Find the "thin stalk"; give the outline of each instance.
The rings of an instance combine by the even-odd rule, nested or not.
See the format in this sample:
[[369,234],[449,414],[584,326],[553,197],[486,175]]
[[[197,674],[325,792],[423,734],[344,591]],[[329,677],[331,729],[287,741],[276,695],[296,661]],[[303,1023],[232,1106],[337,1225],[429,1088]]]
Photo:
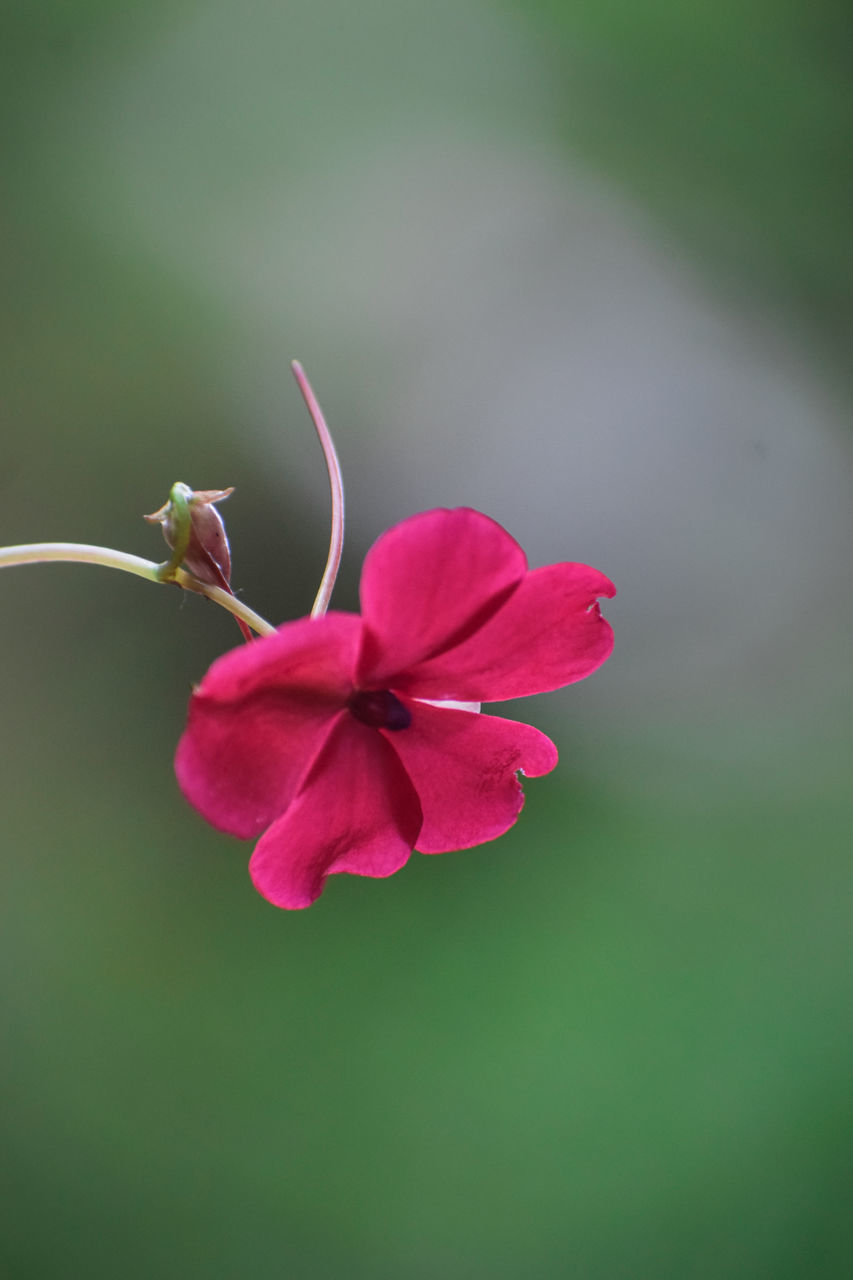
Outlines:
[[[57,562],[85,563],[122,570],[156,583],[161,581],[158,572],[161,566],[150,560],[112,549],[86,544],[50,542],[21,545],[0,548],[0,569],[17,565]],[[203,595],[225,609],[261,635],[274,634],[276,629],[237,598],[218,587],[205,584],[183,569],[178,569],[172,580],[181,587]]]
[[330,482],[332,511],[329,553],[323,575],[311,612],[311,617],[320,617],[327,611],[341,561],[344,536],[344,495],[342,475],[339,461],[331,435],[318,401],[299,361],[293,360],[291,367],[313,422],[323,450]]

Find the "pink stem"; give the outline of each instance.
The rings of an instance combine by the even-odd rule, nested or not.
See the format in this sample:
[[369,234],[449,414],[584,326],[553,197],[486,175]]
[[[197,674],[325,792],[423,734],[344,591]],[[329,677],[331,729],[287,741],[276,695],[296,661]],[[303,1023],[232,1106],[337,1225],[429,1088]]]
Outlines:
[[342,555],[344,534],[344,492],[340,465],[332,438],[317,399],[300,363],[294,359],[291,367],[313,422],[323,450],[329,476],[332,506],[330,547],[324,573],[311,612],[311,617],[322,616],[327,611],[337,575]]

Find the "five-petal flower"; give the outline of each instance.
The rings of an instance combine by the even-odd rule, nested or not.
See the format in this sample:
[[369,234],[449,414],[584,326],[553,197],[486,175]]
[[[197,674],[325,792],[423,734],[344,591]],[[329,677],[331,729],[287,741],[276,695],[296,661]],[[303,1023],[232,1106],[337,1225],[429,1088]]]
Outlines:
[[413,849],[432,854],[472,846],[499,836],[514,824],[524,802],[516,772],[538,777],[554,768],[558,755],[552,741],[532,726],[435,702],[481,703],[546,692],[584,678],[612,652],[612,631],[599,612],[598,597],[616,594],[608,578],[586,565],[565,563],[530,571],[523,550],[502,527],[478,511],[463,509],[428,511],[404,521],[381,536],[366,557],[360,584],[361,615],[337,612],[284,624],[275,634],[224,655],[214,663],[192,696],[188,724],[175,758],[179,783],[188,800],[216,827],[243,838],[261,837],[249,862],[256,888],[274,904],[295,909],[312,904],[333,872],[385,877],[403,867]]

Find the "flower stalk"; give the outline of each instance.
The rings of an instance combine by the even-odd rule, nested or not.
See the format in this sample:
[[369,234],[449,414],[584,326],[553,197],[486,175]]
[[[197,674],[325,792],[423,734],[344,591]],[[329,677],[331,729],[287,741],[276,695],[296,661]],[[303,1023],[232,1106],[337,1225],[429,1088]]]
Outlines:
[[311,386],[299,361],[293,360],[290,365],[313,422],[323,450],[329,476],[332,507],[330,545],[324,573],[310,615],[313,619],[322,616],[327,612],[341,561],[344,536],[344,493],[341,467],[327,423]]
[[[44,542],[0,548],[0,569],[17,565],[65,562],[92,564],[128,572],[156,583],[163,582],[162,565],[131,554],[95,545],[60,542]],[[203,582],[180,567],[169,580],[182,588],[203,595],[228,611],[260,635],[274,635],[276,628],[242,602],[219,587]]]

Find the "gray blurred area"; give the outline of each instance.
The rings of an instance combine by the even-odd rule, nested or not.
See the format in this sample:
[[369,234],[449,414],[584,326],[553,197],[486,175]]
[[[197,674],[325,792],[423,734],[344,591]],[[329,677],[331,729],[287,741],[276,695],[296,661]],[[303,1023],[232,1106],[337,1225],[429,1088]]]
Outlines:
[[527,810],[499,843],[412,863],[389,882],[337,877],[309,913],[279,913],[255,895],[244,868],[250,848],[210,830],[182,803],[170,767],[191,683],[239,634],[222,611],[104,570],[54,565],[3,573],[0,768],[3,829],[4,1208],[0,1261],[9,1275],[434,1278],[812,1277],[844,1274],[852,1240],[842,1188],[850,1154],[850,718],[851,388],[845,354],[853,305],[848,236],[850,91],[832,3],[699,11],[566,0],[362,5],[222,1],[150,5],[6,6],[6,107],[0,543],[74,538],[158,557],[162,546],[139,516],[161,505],[173,481],[237,488],[226,506],[237,588],[276,623],[308,611],[329,537],[323,462],[287,365],[302,359],[334,429],[347,480],[348,546],[336,606],[355,609],[360,558],[381,529],[428,506],[470,504],[501,520],[537,564],[577,558],[616,581],[614,658],[588,682],[508,708],[552,733],[562,755],[555,775],[526,783]]

